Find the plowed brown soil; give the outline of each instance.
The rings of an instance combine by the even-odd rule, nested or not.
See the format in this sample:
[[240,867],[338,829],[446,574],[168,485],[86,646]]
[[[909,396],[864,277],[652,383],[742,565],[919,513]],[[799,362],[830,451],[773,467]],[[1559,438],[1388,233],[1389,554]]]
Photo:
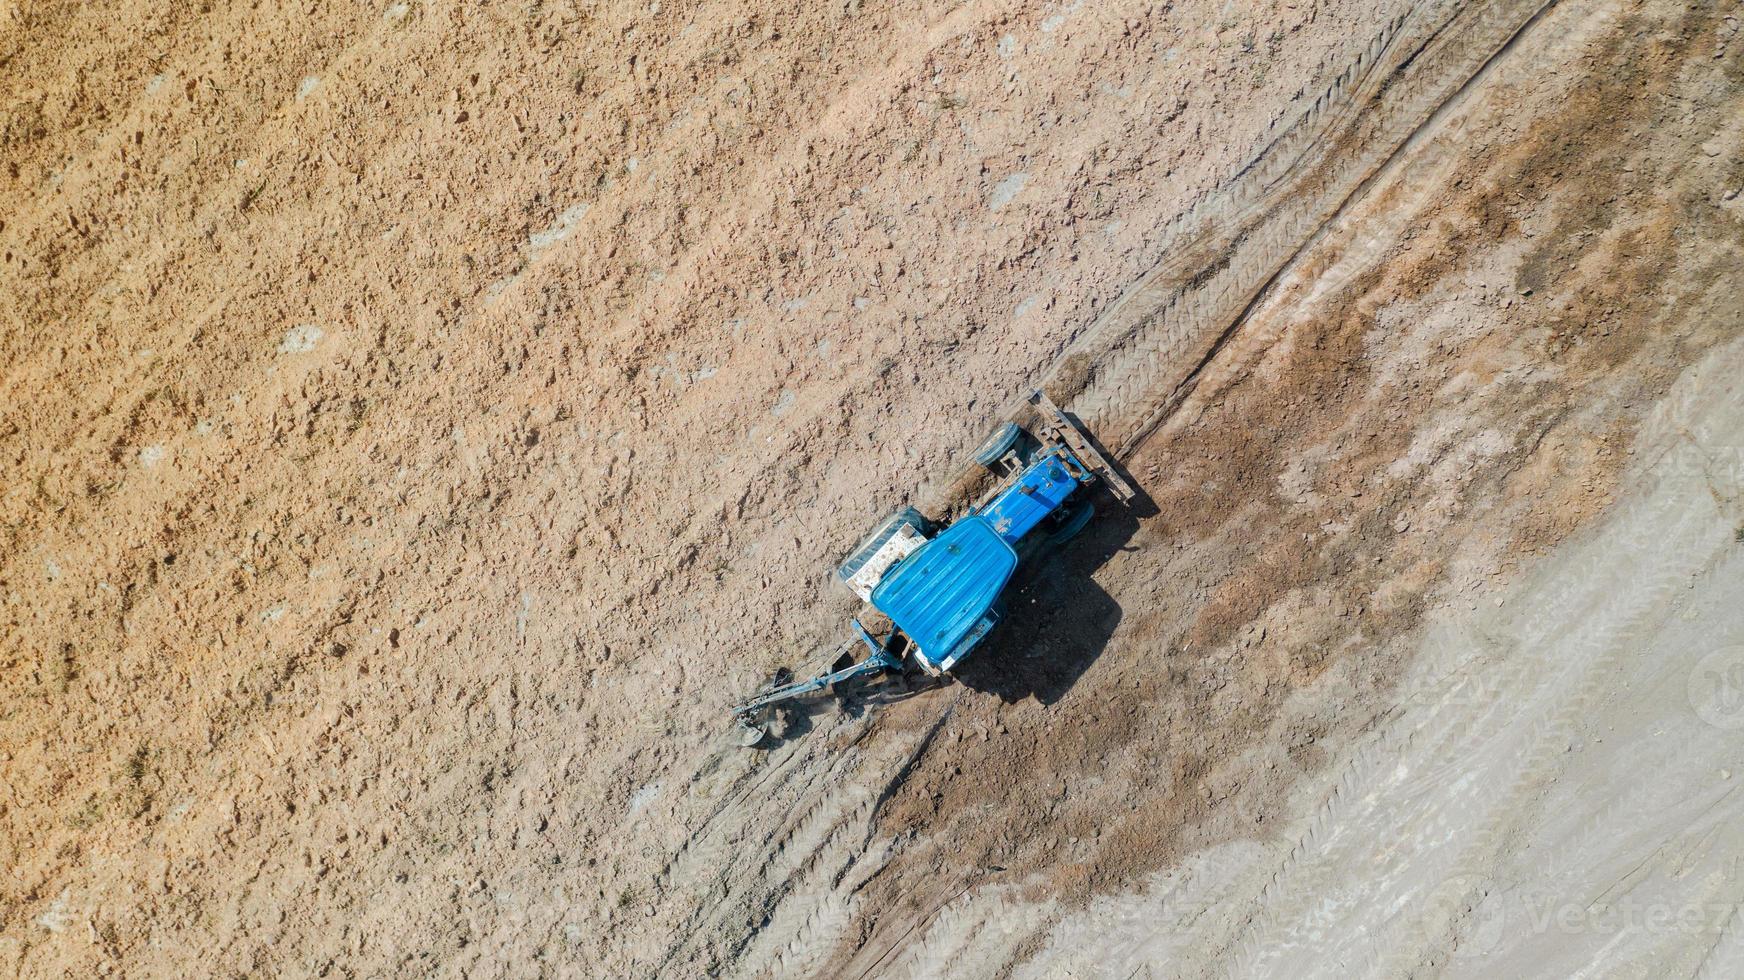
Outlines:
[[[1016,3],[305,5],[26,4],[0,13],[0,970],[10,975],[856,975],[919,968],[901,958],[950,899],[989,886],[1076,908],[1213,841],[1266,834],[1295,781],[1388,709],[1398,635],[1571,535],[1609,504],[1640,413],[1707,350],[1739,333],[1735,270],[1744,244],[1737,13],[1712,4],[1571,3],[1550,26],[1608,17],[1587,42],[1560,49],[1542,26],[1277,281],[1127,466],[1147,495],[1025,571],[1010,623],[953,686],[876,703],[861,717],[815,707],[795,745],[747,754],[723,746],[730,702],[835,638],[852,607],[828,570],[864,528],[896,504],[940,495],[968,446],[1127,290],[1160,263],[1170,219],[1227,185],[1404,4]],[[1000,975],[1040,947],[1038,919],[965,974]]]

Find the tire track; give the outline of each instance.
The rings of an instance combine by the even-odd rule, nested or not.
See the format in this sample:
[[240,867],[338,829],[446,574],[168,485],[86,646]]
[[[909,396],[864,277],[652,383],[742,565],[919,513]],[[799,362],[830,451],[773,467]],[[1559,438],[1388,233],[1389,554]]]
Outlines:
[[[1186,346],[1152,347],[1157,329],[1202,328],[1183,341],[1233,329],[1246,305],[1324,224],[1321,207],[1299,206],[1292,224],[1277,216],[1277,202],[1308,188],[1335,211],[1360,185],[1364,168],[1351,163],[1319,183],[1309,184],[1359,132],[1369,102],[1389,98],[1387,81],[1418,58],[1408,42],[1421,35],[1432,46],[1462,10],[1431,29],[1415,32],[1417,14],[1391,21],[1296,123],[1233,177],[1227,190],[1203,198],[1164,239],[1181,244],[1172,276],[1153,273],[1115,311],[1128,326],[1096,362],[1095,390],[1111,394],[1102,411],[1130,419],[1132,434],[1119,442],[1123,451],[1138,442],[1171,403],[1173,366],[1194,362]],[[852,924],[868,915],[854,895],[857,887],[884,866],[886,851],[868,846],[881,801],[925,749],[927,738],[886,738],[876,751],[848,751],[826,759],[822,739],[793,757],[769,783],[758,784],[756,773],[738,805],[753,819],[705,829],[671,879],[677,885],[705,881],[716,898],[694,913],[688,935],[668,952],[668,965],[697,957],[708,934],[741,937],[727,952],[747,973],[814,973],[834,949],[853,941]],[[1160,319],[1148,312],[1171,295],[1198,303],[1196,319]],[[943,930],[936,950],[945,962],[965,962],[966,949]],[[967,906],[951,905],[946,918],[973,929]],[[1430,80],[1421,83],[1425,92],[1446,94]],[[1260,283],[1244,302],[1241,292],[1251,280]],[[885,787],[843,794],[843,783],[853,787]],[[1216,344],[1192,366],[1194,373],[1217,348]],[[752,858],[735,870],[734,855]],[[1154,349],[1141,364],[1133,356]],[[1259,250],[1262,233],[1273,245]],[[1119,375],[1125,386],[1108,384]]]
[[869,746],[861,741],[872,725],[871,715],[834,734],[820,732],[778,762],[771,782],[769,766],[757,767],[739,779],[744,788],[729,794],[713,815],[759,814],[768,816],[767,824],[748,818],[708,821],[667,864],[660,877],[662,891],[674,890],[701,899],[674,931],[681,939],[663,952],[654,972],[659,975],[706,960],[708,937],[729,937],[721,960],[730,975],[751,977],[813,975],[839,950],[861,910],[860,888],[890,860],[889,850],[870,839],[877,811],[948,720],[948,709],[927,729]]
[[876,969],[880,975],[915,979],[944,977],[972,978],[1005,976],[1011,948],[1043,934],[1057,921],[1057,914],[1045,906],[1014,900],[1012,886],[996,885],[986,889],[969,889],[941,907],[915,940],[899,947],[897,954]]
[[[1655,499],[1633,505],[1623,516],[1622,551],[1660,556],[1642,568],[1594,575],[1556,590],[1529,609],[1519,609],[1503,650],[1481,654],[1495,659],[1479,684],[1448,669],[1449,654],[1464,644],[1450,637],[1442,650],[1431,650],[1420,690],[1440,695],[1395,721],[1355,753],[1304,834],[1261,891],[1243,903],[1252,910],[1230,977],[1287,972],[1291,957],[1305,947],[1302,936],[1338,926],[1320,919],[1326,902],[1366,841],[1383,832],[1374,800],[1381,797],[1433,806],[1438,788],[1458,784],[1474,759],[1487,758],[1514,777],[1500,790],[1483,786],[1459,811],[1420,818],[1445,829],[1473,822],[1480,828],[1472,844],[1422,857],[1416,870],[1444,883],[1434,893],[1445,901],[1413,904],[1377,926],[1387,931],[1363,950],[1363,975],[1406,975],[1428,964],[1415,961],[1401,929],[1432,935],[1435,949],[1469,929],[1485,876],[1471,871],[1495,867],[1494,857],[1541,803],[1541,787],[1559,767],[1594,702],[1607,695],[1624,651],[1641,646],[1618,638],[1656,633],[1663,597],[1676,593],[1700,558],[1696,541],[1700,521]],[[1596,816],[1569,838],[1570,868],[1578,855],[1591,856],[1590,841],[1604,822]],[[1566,663],[1548,659],[1553,636],[1572,634],[1585,654]],[[1652,542],[1668,526],[1690,546],[1656,552]],[[1550,853],[1547,879],[1558,878],[1558,852]],[[1503,733],[1523,728],[1527,731],[1514,746]],[[1605,812],[1624,810],[1625,796]]]
[[1436,115],[1468,88],[1554,0],[1499,0],[1488,4],[1412,11],[1387,24],[1285,133],[1237,175],[1234,184],[1199,202],[1180,221],[1186,231],[1166,237],[1168,256],[1066,351],[1042,382],[1120,456],[1129,455],[1181,401],[1254,304],[1282,271]]
[[[1115,452],[1126,457],[1176,408],[1272,283],[1383,170],[1502,56],[1551,3],[1498,2],[1481,6],[1415,9],[1384,25],[1359,55],[1291,126],[1217,192],[1197,200],[1164,235],[1165,262],[1126,294],[1056,362],[1043,382]],[[1330,815],[1378,778],[1389,755],[1373,743],[1338,778],[1303,839],[1291,848],[1254,905],[1261,934],[1275,933],[1278,919],[1264,901],[1328,832]],[[968,940],[952,940],[953,929],[929,928],[919,946],[886,966],[942,966],[961,953]],[[1252,945],[1252,930],[1237,949],[1237,961],[1256,966],[1268,957]],[[947,909],[960,919],[973,906]]]
[[[1487,5],[1419,8],[1387,22],[1295,122],[1216,191],[1199,199],[1163,234],[1165,262],[1131,289],[1051,367],[1043,382],[1117,454],[1128,455],[1157,427],[1238,328],[1245,313],[1276,278],[1421,130],[1468,88],[1550,3],[1505,0]],[[852,942],[852,923],[868,915],[842,886],[865,875],[853,873],[857,857],[819,855],[791,880],[765,875],[761,884],[774,920],[768,945],[748,936],[735,972],[805,975],[819,967],[818,944]],[[986,969],[995,956],[970,934],[985,903],[965,897],[946,903],[918,936],[905,937],[870,964],[868,975]],[[1364,765],[1348,771],[1324,809],[1331,810],[1352,793],[1355,769],[1374,769],[1377,756],[1370,752]],[[833,817],[870,826],[876,807],[842,806]],[[808,908],[798,920],[773,915],[779,904],[804,894]],[[825,846],[834,849],[853,836],[827,831]],[[1298,844],[1275,879],[1306,849]],[[901,773],[880,781],[889,787],[900,783]]]

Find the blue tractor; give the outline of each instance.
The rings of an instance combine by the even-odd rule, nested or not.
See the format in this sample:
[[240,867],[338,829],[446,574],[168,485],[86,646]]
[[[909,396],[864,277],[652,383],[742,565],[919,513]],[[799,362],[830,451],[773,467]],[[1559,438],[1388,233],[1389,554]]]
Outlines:
[[[891,623],[882,640],[855,620],[854,635],[839,648],[833,669],[806,680],[774,686],[735,708],[742,744],[754,747],[770,735],[770,712],[777,704],[863,676],[913,668],[935,677],[951,673],[997,625],[1004,612],[1001,599],[1023,555],[1044,539],[1063,540],[1080,530],[1093,514],[1087,490],[1099,480],[1124,504],[1134,492],[1070,419],[1039,389],[1029,396],[1038,420],[1031,432],[1010,421],[998,427],[975,453],[975,462],[996,476],[995,485],[960,517],[941,528],[911,507],[904,507],[876,526],[837,569],[838,579]],[[850,653],[862,645],[868,654],[856,662]]]

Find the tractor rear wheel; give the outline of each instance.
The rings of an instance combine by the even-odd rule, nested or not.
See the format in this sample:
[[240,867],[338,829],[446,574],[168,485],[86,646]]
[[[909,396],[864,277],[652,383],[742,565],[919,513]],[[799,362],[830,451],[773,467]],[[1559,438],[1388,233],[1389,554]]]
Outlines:
[[1094,503],[1086,500],[1060,511],[1056,528],[1048,535],[1051,544],[1061,544],[1076,536],[1088,523],[1095,513]]

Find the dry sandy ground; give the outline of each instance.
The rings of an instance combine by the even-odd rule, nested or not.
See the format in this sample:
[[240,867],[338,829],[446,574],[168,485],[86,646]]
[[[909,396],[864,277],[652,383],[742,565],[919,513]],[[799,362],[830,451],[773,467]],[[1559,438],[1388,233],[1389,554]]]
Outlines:
[[[0,970],[19,975],[1092,976],[1510,973],[1730,974],[1737,733],[1744,337],[1744,51],[1737,4],[1695,2],[905,4],[740,4],[29,5],[0,11],[0,868]],[[811,707],[788,742],[751,753],[728,745],[724,710],[780,665],[805,666],[853,609],[827,572],[865,526],[902,500],[948,506],[965,449],[1033,384],[1045,383],[1124,458],[1146,495],[1025,573],[1012,621],[953,686]]]

